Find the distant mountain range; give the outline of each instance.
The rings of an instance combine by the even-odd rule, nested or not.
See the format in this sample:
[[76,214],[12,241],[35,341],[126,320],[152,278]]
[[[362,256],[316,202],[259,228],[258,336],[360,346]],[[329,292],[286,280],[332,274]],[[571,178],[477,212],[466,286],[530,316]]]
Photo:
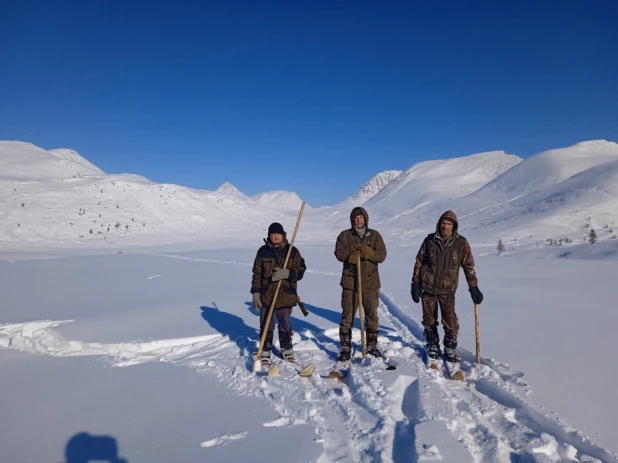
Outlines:
[[[599,240],[612,239],[614,221],[618,218],[618,143],[596,140],[539,153],[526,159],[500,151],[416,163],[405,171],[380,172],[340,204],[316,208],[306,207],[307,220],[302,227],[306,236],[316,236],[349,226],[349,211],[360,204],[370,213],[371,225],[404,241],[417,241],[435,227],[436,220],[443,211],[451,209],[459,215],[461,232],[477,240],[490,241],[502,237],[529,242],[564,237],[583,241],[591,228],[599,229]],[[0,246],[6,250],[32,246],[104,246],[123,243],[142,244],[185,242],[212,239],[263,236],[269,223],[279,221],[291,230],[302,200],[296,193],[277,190],[248,197],[227,181],[215,191],[198,190],[176,185],[158,184],[134,174],[108,175],[73,150],[45,150],[26,142],[0,141]]]

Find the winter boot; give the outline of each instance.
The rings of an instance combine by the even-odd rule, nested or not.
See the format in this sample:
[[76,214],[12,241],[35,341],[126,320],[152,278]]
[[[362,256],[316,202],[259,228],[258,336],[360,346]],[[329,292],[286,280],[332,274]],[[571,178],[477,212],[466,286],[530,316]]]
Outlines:
[[367,338],[366,336],[367,342],[367,354],[371,355],[377,358],[384,357],[379,347],[378,342],[378,336],[379,330],[367,330],[366,332]]
[[427,327],[424,329],[424,333],[426,340],[426,350],[428,358],[435,360],[439,359],[439,335],[436,328],[431,328]]
[[351,332],[347,332],[340,330],[339,334],[340,336],[340,345],[341,343],[340,351],[338,357],[338,362],[345,362],[350,361],[351,357]]
[[[264,340],[264,344],[260,358],[262,365],[270,365],[271,361],[271,355],[273,343],[273,331],[268,331]],[[263,334],[261,331],[260,336],[260,341]]]
[[456,351],[457,346],[457,342],[450,338],[445,337],[444,342],[444,349],[445,355],[447,362],[452,363],[458,363],[460,359],[459,358]]
[[279,331],[279,339],[281,351],[281,356],[283,360],[290,362],[295,362],[295,355],[293,350],[292,339],[292,331],[285,332]]

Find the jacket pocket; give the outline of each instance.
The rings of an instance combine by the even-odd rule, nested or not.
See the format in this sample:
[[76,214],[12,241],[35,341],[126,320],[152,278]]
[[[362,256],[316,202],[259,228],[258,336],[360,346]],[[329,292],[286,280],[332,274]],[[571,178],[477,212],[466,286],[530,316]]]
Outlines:
[[287,285],[283,286],[282,285],[282,289],[283,293],[287,294],[294,295],[296,294],[294,290],[291,286]]

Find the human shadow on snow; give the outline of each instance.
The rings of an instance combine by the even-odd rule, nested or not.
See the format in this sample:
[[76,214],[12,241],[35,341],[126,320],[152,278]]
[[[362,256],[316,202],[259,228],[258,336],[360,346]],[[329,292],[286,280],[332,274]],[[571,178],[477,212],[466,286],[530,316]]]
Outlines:
[[239,355],[247,357],[246,367],[249,371],[253,371],[253,356],[257,350],[256,345],[258,341],[259,334],[258,329],[248,326],[241,317],[221,310],[217,306],[213,301],[212,306],[200,306],[202,318],[214,329],[224,336],[227,336],[230,340],[236,344],[239,350]]
[[65,453],[66,463],[87,463],[93,461],[100,461],[108,463],[129,463],[129,461],[119,456],[118,446],[115,438],[104,435],[91,435],[86,432],[82,432],[75,435],[68,440],[65,449]]

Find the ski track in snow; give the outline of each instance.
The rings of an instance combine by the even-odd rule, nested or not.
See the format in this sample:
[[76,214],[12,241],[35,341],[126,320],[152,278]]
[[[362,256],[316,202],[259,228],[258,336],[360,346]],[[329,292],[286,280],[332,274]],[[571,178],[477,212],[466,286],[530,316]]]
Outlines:
[[[253,373],[253,361],[258,339],[232,338],[218,334],[141,342],[97,343],[67,340],[53,328],[72,321],[40,321],[0,325],[0,348],[8,348],[36,354],[59,356],[97,356],[115,366],[126,367],[147,362],[168,362],[187,366],[201,373],[212,375],[239,394],[262,397],[281,416],[263,426],[276,427],[308,424],[315,430],[316,440],[324,446],[319,463],[342,461],[384,462],[421,461],[438,459],[479,462],[552,461],[618,461],[615,454],[596,445],[580,432],[569,427],[556,415],[538,411],[527,399],[531,389],[522,379],[522,373],[514,371],[507,365],[486,359],[476,366],[474,354],[461,348],[462,367],[467,379],[466,384],[444,378],[444,373],[427,369],[424,363],[424,340],[421,326],[392,295],[380,293],[381,345],[387,357],[398,360],[399,366],[396,372],[385,371],[382,360],[361,359],[358,330],[354,330],[355,360],[350,375],[341,382],[327,377],[338,352],[338,328],[312,332],[295,333],[295,348],[300,364],[314,363],[317,372],[310,379],[297,376],[295,367],[277,360],[282,370],[282,377],[268,377],[265,372]],[[246,432],[228,433],[200,444],[203,448],[223,445],[246,436]],[[162,255],[167,257],[237,265],[250,265],[243,263]]]

